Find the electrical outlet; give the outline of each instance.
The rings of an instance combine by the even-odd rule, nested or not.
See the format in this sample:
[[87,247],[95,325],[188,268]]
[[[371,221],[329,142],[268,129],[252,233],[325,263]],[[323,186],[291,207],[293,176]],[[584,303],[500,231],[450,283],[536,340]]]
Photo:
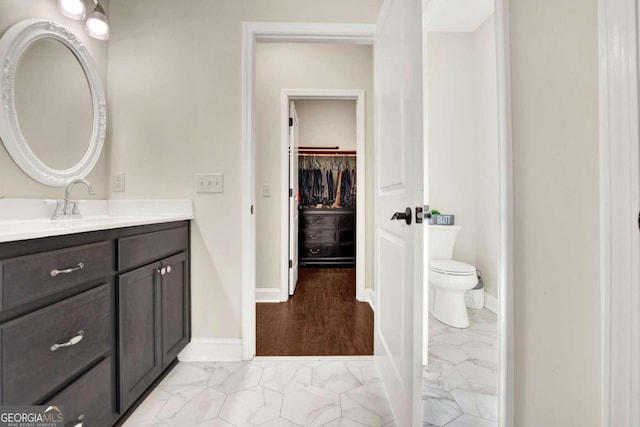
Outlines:
[[125,173],[123,172],[114,172],[112,175],[112,191],[115,192],[124,192],[125,190]]
[[220,173],[204,173],[202,174],[196,174],[196,193],[223,193],[223,175]]
[[272,197],[272,191],[271,184],[264,184],[263,187],[263,197]]

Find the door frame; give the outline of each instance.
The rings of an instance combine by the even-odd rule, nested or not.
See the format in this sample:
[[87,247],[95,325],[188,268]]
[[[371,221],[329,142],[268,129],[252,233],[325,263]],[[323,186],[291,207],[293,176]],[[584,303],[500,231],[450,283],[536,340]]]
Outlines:
[[599,0],[598,22],[599,42],[599,89],[600,249],[601,325],[601,340],[602,426],[630,427],[640,425],[640,301],[640,293],[637,288],[640,278],[638,262],[640,255],[640,234],[638,230],[638,212],[640,208],[640,154],[638,145],[640,123],[639,114],[638,25],[639,13],[637,0]]
[[[243,26],[242,104],[242,136],[241,157],[242,175],[241,231],[242,359],[249,360],[255,356],[256,344],[255,298],[256,294],[256,224],[252,209],[256,201],[255,170],[255,54],[257,41],[290,42],[318,42],[374,45],[376,24],[245,22]],[[498,92],[500,155],[501,253],[499,296],[499,407],[500,427],[512,427],[514,420],[514,314],[513,281],[513,213],[512,144],[511,119],[511,86],[510,73],[508,0],[495,0],[496,35],[498,66]]]
[[[356,300],[361,301],[366,301],[365,290],[366,265],[365,250],[366,244],[365,211],[366,202],[365,163],[365,134],[366,130],[365,103],[365,90],[319,89],[281,89],[281,142],[280,146],[281,174],[280,188],[281,192],[281,236],[283,231],[290,232],[289,223],[289,175],[288,171],[289,143],[289,128],[288,124],[289,112],[289,102],[299,100],[356,100],[356,122],[357,186],[356,205],[362,207],[356,210]],[[280,301],[287,301],[289,297],[288,278],[288,265],[282,261],[281,271]],[[289,239],[281,239],[281,260],[288,260],[289,254]]]
[[376,25],[369,24],[259,22],[243,22],[242,71],[242,135],[241,158],[242,176],[241,217],[241,284],[242,306],[241,316],[242,320],[242,359],[249,360],[255,356],[256,348],[256,307],[256,221],[253,212],[256,200],[255,169],[255,112],[256,74],[255,65],[256,43],[260,41],[281,42],[309,42],[359,44],[374,45]]

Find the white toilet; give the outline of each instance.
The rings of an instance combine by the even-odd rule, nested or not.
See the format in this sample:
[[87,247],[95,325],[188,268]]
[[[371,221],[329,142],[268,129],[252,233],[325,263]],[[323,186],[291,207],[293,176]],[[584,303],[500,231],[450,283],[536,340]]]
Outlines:
[[458,328],[469,328],[469,319],[465,299],[465,292],[475,287],[478,281],[475,266],[458,261],[452,260],[453,251],[457,235],[462,226],[453,226],[431,225],[429,229],[430,269],[429,273],[430,293],[430,313],[441,322],[447,325]]

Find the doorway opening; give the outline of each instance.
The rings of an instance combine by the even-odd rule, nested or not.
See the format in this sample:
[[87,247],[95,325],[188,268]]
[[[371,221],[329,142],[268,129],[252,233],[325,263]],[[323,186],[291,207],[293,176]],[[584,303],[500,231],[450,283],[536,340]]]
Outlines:
[[[256,47],[256,205],[256,356],[332,356],[373,355],[373,290],[366,287],[369,266],[367,262],[367,145],[372,143],[372,106],[367,104],[373,85],[373,46],[339,44],[259,43]],[[317,72],[310,71],[327,63],[330,68]],[[340,89],[306,89],[329,86]],[[274,142],[279,131],[279,146]],[[289,85],[302,89],[288,89]]]
[[507,330],[509,318],[510,274],[511,197],[509,191],[510,157],[505,93],[507,69],[504,64],[504,28],[502,3],[490,0],[452,5],[447,1],[431,0],[423,3],[423,34],[425,139],[428,152],[429,200],[433,215],[429,227],[429,261],[425,272],[428,279],[424,316],[427,327],[423,332],[424,350],[423,423],[445,425],[455,422],[486,426],[509,425],[510,416],[507,366],[511,343]]

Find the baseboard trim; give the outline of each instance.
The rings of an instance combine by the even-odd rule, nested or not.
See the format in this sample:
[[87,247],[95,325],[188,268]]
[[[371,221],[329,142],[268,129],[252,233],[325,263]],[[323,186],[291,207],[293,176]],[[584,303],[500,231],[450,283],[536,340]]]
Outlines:
[[230,361],[242,361],[242,339],[238,338],[192,338],[192,340],[178,356],[178,360],[182,362],[207,362]]
[[375,294],[372,288],[366,288],[365,291],[365,302],[369,303],[369,304],[373,311],[375,311]]
[[281,302],[280,295],[281,297],[281,292],[280,288],[256,288],[256,302],[261,303],[276,303]]
[[497,314],[498,310],[498,302],[497,298],[492,295],[488,294],[485,290],[484,298],[485,296],[485,302],[484,306],[490,311],[496,314]]

